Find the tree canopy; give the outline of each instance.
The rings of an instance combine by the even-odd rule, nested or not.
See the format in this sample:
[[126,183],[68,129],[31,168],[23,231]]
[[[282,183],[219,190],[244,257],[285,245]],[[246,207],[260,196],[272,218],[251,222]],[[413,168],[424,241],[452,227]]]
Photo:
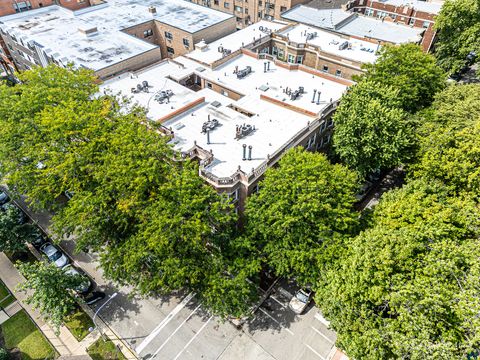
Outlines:
[[334,150],[345,164],[359,172],[363,177],[375,171],[386,169],[400,164],[411,157],[415,141],[413,124],[407,115],[400,107],[399,92],[392,87],[364,79],[350,88],[344,96],[334,116],[335,130],[333,137]]
[[357,175],[343,166],[330,164],[324,155],[308,152],[302,148],[293,148],[281,159],[278,167],[268,169],[263,180],[260,184],[260,192],[247,199],[246,212],[246,233],[260,248],[264,259],[277,274],[283,276],[294,276],[303,284],[316,282],[320,274],[320,270],[329,260],[334,247],[342,241],[344,236],[353,232],[358,224],[358,217],[353,208],[358,182]]
[[390,86],[398,91],[397,95],[401,108],[409,112],[413,113],[422,108],[429,106],[433,100],[435,93],[441,90],[445,87],[446,76],[440,67],[437,66],[435,58],[429,54],[425,54],[418,45],[411,43],[397,45],[385,45],[380,49],[378,59],[373,63],[367,63],[362,66],[367,72],[359,78],[369,80],[385,86]]
[[[198,177],[198,168],[195,164],[177,160],[169,143],[170,137],[161,135],[157,124],[148,120],[144,109],[119,96],[99,94],[92,72],[49,66],[28,71],[20,75],[22,83],[12,88],[0,85],[0,124],[4,130],[0,136],[0,164],[5,181],[20,194],[24,194],[33,206],[56,210],[52,222],[52,229],[58,237],[74,235],[78,249],[88,249],[99,252],[106,275],[120,283],[129,284],[142,294],[166,292],[181,289],[196,291],[213,311],[222,315],[243,312],[249,305],[247,299],[255,295],[251,283],[239,281],[254,273],[257,265],[248,258],[238,259],[233,255],[247,254],[248,244],[243,241],[236,242],[233,234],[235,215],[229,201],[217,194]],[[56,200],[67,190],[74,194],[64,205]],[[242,298],[233,297],[235,291],[246,296]]]
[[480,195],[480,84],[471,84],[469,85],[459,85],[451,86],[437,96],[430,110],[424,114],[424,124],[421,129],[419,157],[418,162],[412,168],[415,176],[441,180],[445,184],[451,187],[456,192],[468,191]]
[[22,212],[19,208],[8,203],[3,209],[0,209],[0,252],[7,251],[9,252],[26,251],[26,243],[32,241],[36,234],[35,228],[32,224],[19,222],[22,216]]
[[22,275],[26,278],[25,282],[19,284],[18,289],[29,292],[26,302],[31,305],[34,309],[38,309],[45,320],[54,326],[57,331],[62,324],[64,320],[76,307],[76,301],[73,292],[68,289],[73,289],[81,285],[84,280],[81,275],[73,275],[67,274],[61,269],[56,267],[53,263],[39,262],[33,263],[17,263],[17,267]]
[[446,0],[435,20],[435,26],[438,31],[438,38],[435,47],[435,54],[441,67],[451,73],[459,71],[465,64],[467,55],[473,51],[480,57],[480,0]]
[[375,209],[371,227],[352,239],[346,252],[336,267],[331,269],[323,286],[317,289],[316,300],[338,334],[338,344],[355,358],[381,359],[394,358],[425,359],[460,359],[478,348],[480,338],[478,317],[474,314],[480,312],[478,247],[480,243],[480,208],[470,196],[451,197],[449,191],[441,183],[415,179],[401,189],[386,193]]

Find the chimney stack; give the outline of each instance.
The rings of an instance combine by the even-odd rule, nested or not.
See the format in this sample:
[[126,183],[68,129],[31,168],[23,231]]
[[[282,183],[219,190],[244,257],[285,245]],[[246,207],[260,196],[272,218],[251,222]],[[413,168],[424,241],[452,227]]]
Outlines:
[[242,160],[246,160],[246,149],[247,145],[245,144],[243,144],[243,156]]

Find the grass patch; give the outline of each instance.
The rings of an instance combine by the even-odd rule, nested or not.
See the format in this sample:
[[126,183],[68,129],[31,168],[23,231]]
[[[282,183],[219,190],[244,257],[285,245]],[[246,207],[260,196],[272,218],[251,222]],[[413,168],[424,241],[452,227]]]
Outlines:
[[126,359],[120,350],[116,349],[116,348],[113,342],[109,340],[105,341],[100,337],[96,342],[91,345],[87,350],[87,352],[93,360],[126,360]]
[[78,341],[80,341],[84,338],[89,334],[89,329],[90,327],[94,328],[94,324],[91,318],[81,309],[77,308],[74,313],[69,316],[65,321],[65,325],[71,332]]
[[9,349],[17,348],[20,350],[23,360],[33,360],[54,359],[56,355],[55,351],[26,313],[22,310],[4,323],[1,326],[6,348]]
[[15,301],[15,299],[8,289],[2,281],[0,281],[0,308],[5,308],[9,305]]

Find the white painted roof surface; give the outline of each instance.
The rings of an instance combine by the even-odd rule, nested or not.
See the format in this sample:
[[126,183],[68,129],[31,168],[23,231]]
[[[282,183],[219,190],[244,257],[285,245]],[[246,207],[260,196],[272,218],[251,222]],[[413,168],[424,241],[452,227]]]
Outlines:
[[[418,42],[421,38],[421,34],[426,29],[412,27],[396,23],[384,21],[344,11],[340,9],[328,10],[317,10],[306,6],[300,5],[282,14],[282,17],[288,19],[308,25],[335,31],[350,36],[367,37],[385,41],[397,44],[409,42]],[[324,20],[328,13],[337,14],[333,17],[342,20],[330,22]],[[390,1],[398,1],[396,0],[387,0]],[[341,13],[344,14],[342,19]]]
[[[274,31],[278,30],[286,26],[284,23],[274,22],[263,20],[236,32],[235,32],[209,44],[207,48],[203,50],[195,50],[189,53],[187,57],[209,64],[221,59],[223,57],[221,52],[219,52],[219,47],[230,50],[232,53],[238,50],[243,46],[253,42],[255,37],[255,41],[262,37],[269,36],[265,29],[268,29]],[[259,31],[261,27],[264,31]]]
[[397,23],[382,21],[372,18],[361,16],[355,17],[355,19],[341,27],[338,31],[348,35],[372,38],[397,44],[412,42],[417,42],[421,40],[421,34],[426,30],[422,28],[415,28]]
[[400,7],[403,6],[408,6],[417,10],[418,11],[434,14],[438,14],[442,6],[442,3],[436,3],[424,1],[414,0],[380,0],[378,1],[384,4]]
[[[126,73],[108,80],[102,84],[100,88],[101,92],[109,88],[114,94],[119,93],[129,98],[135,103],[140,105],[148,109],[147,116],[153,120],[157,120],[168,114],[173,112],[184,106],[201,98],[199,94],[166,77],[172,74],[181,77],[187,76],[192,70],[186,70],[173,62],[165,61],[156,65],[134,73]],[[169,98],[169,102],[160,103],[155,100],[156,92],[169,90],[173,92],[173,96]],[[131,89],[136,89],[137,84],[142,84],[143,80],[148,82],[148,92],[142,91],[133,93]]]
[[283,13],[282,14],[282,18],[297,22],[328,29],[334,29],[337,24],[345,20],[354,14],[348,12],[341,9],[317,9],[302,5],[293,8]]
[[[129,75],[110,80],[102,85],[102,92],[106,87],[115,93],[120,91],[148,109],[149,116],[153,120],[169,115],[183,105],[204,97],[206,101],[162,124],[174,132],[172,143],[177,151],[189,151],[196,141],[197,145],[208,151],[212,149],[215,160],[205,169],[214,175],[220,177],[228,177],[234,174],[240,165],[244,172],[249,173],[260,165],[278,150],[282,148],[299,132],[306,127],[315,118],[267,101],[260,98],[261,94],[311,112],[319,113],[329,104],[330,100],[338,100],[347,86],[300,71],[289,71],[270,62],[270,71],[264,72],[264,60],[258,60],[245,55],[240,55],[214,70],[202,66],[196,61],[183,57],[176,58],[175,62],[167,61],[151,67],[137,74],[138,78],[131,79]],[[214,82],[243,95],[239,100],[235,100],[206,88],[196,92],[165,78],[168,76],[178,80],[195,73],[209,81]],[[171,89],[174,93],[169,104],[160,104],[149,94],[144,93],[132,94],[129,88],[145,79],[152,85],[151,92],[162,89]],[[219,120],[220,125],[210,132],[211,144],[207,144],[207,136],[201,132],[203,123],[207,121],[208,116]],[[236,125],[253,124],[256,130],[240,140],[235,139]],[[300,86],[304,86],[306,93],[296,100],[292,100],[282,91],[286,87],[296,90]],[[239,80],[233,72],[237,66],[240,70],[247,66],[252,66],[252,73]],[[252,160],[242,161],[243,144],[252,145]],[[256,115],[249,117],[230,108],[231,103]],[[313,89],[321,91],[320,104],[312,103]],[[218,108],[211,104],[216,100],[221,104]],[[258,89],[263,85],[269,88],[265,91]],[[177,63],[184,64],[183,69]]]
[[[170,25],[192,33],[229,19],[231,15],[197,5],[181,0],[108,0],[110,2],[73,12],[58,6],[51,6],[7,16],[0,18],[2,28],[27,41],[33,40],[43,46],[48,54],[60,61],[63,57],[66,62],[73,62],[78,66],[82,65],[94,70],[98,70],[114,64],[157,47],[157,46],[124,33],[121,30],[155,19]],[[94,28],[98,28],[98,33],[88,37],[78,30]],[[155,6],[158,14],[153,16],[148,10],[148,6]]]
[[[347,40],[330,32],[323,31],[317,28],[308,26],[303,24],[298,24],[295,26],[278,34],[287,35],[291,41],[299,43],[306,43],[318,46],[324,51],[348,59],[364,63],[374,63],[377,57],[376,53],[378,45],[365,41],[358,40],[353,38],[348,39],[349,47],[348,49],[340,50],[339,46]],[[307,34],[314,33],[318,34],[314,38],[307,41]]]

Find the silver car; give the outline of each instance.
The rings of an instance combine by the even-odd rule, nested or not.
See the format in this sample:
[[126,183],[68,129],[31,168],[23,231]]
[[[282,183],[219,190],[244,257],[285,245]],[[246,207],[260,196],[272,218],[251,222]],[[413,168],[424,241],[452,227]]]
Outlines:
[[76,276],[81,276],[83,281],[82,282],[79,286],[73,289],[76,292],[83,295],[84,294],[88,293],[92,285],[91,281],[90,280],[85,274],[74,267],[70,264],[64,267],[63,270],[67,275]]
[[62,268],[68,264],[69,260],[67,256],[60,250],[56,247],[50,243],[45,243],[40,249],[41,252],[46,255],[49,260],[50,261],[55,263],[55,264],[58,268]]
[[303,312],[310,302],[312,297],[312,293],[310,290],[306,289],[299,289],[292,298],[289,303],[289,308],[294,312],[297,314],[302,314]]

